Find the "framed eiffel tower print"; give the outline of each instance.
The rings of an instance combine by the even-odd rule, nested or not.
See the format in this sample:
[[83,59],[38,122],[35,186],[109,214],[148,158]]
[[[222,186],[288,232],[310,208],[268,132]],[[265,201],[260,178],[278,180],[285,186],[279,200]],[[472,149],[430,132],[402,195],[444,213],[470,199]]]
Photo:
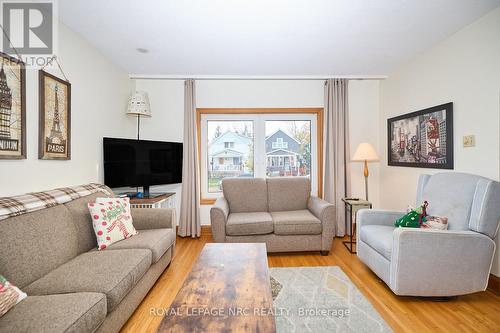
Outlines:
[[71,160],[71,84],[57,77],[40,69],[39,74],[39,159],[50,160]]
[[26,105],[25,107],[26,93],[25,66],[23,62],[6,54],[0,52],[0,154],[0,159],[26,159]]

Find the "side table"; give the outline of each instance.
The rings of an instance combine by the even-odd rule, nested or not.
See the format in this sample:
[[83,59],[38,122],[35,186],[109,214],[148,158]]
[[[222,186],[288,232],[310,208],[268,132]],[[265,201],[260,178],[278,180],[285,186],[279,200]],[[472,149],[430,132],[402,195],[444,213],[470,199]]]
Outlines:
[[[357,200],[353,200],[349,198],[343,198],[342,200],[345,205],[345,218],[346,224],[349,223],[350,237],[348,241],[343,241],[344,246],[347,248],[350,253],[356,253],[356,250],[354,248],[356,241],[353,234],[354,233],[353,226],[353,215],[354,217],[354,221],[357,211],[364,208],[372,208],[372,203],[368,201],[361,199]],[[348,217],[348,212],[349,214],[349,220]]]
[[130,199],[130,203],[132,208],[174,208],[175,206],[174,197],[175,199],[175,193],[164,193],[155,197],[147,198],[134,198]]

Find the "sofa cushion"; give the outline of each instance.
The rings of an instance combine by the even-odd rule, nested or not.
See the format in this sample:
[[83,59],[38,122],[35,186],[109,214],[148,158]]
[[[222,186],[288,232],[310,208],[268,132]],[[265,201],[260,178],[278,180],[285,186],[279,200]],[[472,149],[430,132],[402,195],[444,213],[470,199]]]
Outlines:
[[228,221],[226,225],[226,231],[227,235],[237,236],[238,235],[251,235],[268,234],[273,232],[273,224],[272,219],[270,214],[266,212],[255,212],[251,213],[231,213],[228,218]]
[[108,312],[112,311],[136,284],[150,267],[152,260],[152,254],[150,250],[142,249],[125,249],[123,250],[115,250],[93,251],[82,254],[65,264],[59,267],[40,279],[31,284],[25,289],[28,295],[41,295],[58,294],[80,292],[94,292],[105,293],[107,300],[107,308]]
[[113,244],[107,248],[107,250],[128,249],[147,249],[151,250],[153,263],[156,263],[175,242],[176,235],[173,229],[152,229],[150,230],[142,230],[136,235],[132,237]]
[[282,211],[294,211],[307,209],[307,205],[311,192],[310,179],[306,177],[282,177],[278,178],[267,178],[268,202],[269,208],[269,212]]
[[231,213],[254,212],[268,212],[267,189],[266,180],[261,178],[226,178],[222,180],[223,194],[229,204],[230,210]]
[[58,205],[53,207],[36,211],[18,216],[5,219],[0,221],[0,273],[8,280],[21,289],[47,274],[54,269],[77,256],[77,230],[73,223],[71,215],[64,205]]
[[78,248],[78,254],[80,254],[89,251],[97,246],[97,242],[95,233],[93,227],[92,219],[87,206],[88,203],[95,202],[96,198],[101,197],[107,197],[102,191],[88,196],[74,200],[64,204],[70,212],[72,217],[72,222],[78,230],[77,236],[78,236],[77,244]]
[[395,228],[393,226],[377,225],[365,225],[367,226],[362,226],[359,232],[361,240],[380,254],[389,260],[391,259],[393,240],[393,232]]
[[39,296],[30,296],[24,300],[0,319],[0,332],[32,332],[43,333],[64,332],[68,333],[72,332],[76,333],[83,332],[94,332],[106,318],[106,298],[104,294],[96,293],[72,293],[68,294]]
[[322,234],[322,226],[321,221],[314,216],[309,210],[297,210],[295,211],[272,212],[271,214],[274,225],[274,233],[278,235],[301,235]]

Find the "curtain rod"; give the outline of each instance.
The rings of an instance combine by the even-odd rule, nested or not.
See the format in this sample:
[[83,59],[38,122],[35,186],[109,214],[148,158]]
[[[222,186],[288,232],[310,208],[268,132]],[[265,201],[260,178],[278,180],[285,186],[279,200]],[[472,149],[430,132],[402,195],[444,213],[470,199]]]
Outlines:
[[387,75],[327,75],[311,76],[307,75],[297,76],[252,76],[230,75],[159,75],[137,74],[131,74],[128,76],[132,79],[168,80],[184,80],[188,79],[201,80],[315,80],[338,79],[361,80],[383,80],[387,79]]

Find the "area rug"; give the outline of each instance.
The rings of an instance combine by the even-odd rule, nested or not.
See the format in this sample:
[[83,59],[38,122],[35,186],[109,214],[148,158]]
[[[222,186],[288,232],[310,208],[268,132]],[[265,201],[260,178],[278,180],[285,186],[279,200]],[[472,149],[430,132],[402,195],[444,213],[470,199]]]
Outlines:
[[275,312],[277,332],[312,332],[316,333],[329,332],[392,332],[390,327],[340,268],[335,266],[317,267],[270,268],[271,282]]

